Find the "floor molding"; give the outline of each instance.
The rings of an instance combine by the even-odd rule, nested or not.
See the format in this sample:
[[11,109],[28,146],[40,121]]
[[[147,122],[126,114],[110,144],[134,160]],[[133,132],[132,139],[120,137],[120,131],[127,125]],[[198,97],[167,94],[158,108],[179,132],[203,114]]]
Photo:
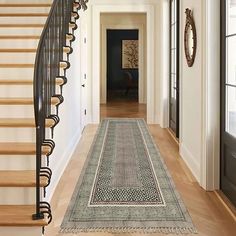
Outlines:
[[236,223],[236,209],[228,199],[220,190],[217,190],[213,192],[215,193],[217,197],[221,202],[224,206],[235,221]]
[[183,160],[184,160],[188,167],[189,168],[199,184],[200,180],[200,167],[196,161],[196,159],[193,155],[183,143],[181,143],[179,147],[179,152]]
[[179,139],[177,138],[176,137],[173,131],[169,128],[167,128],[167,130],[173,139],[177,144],[179,147]]

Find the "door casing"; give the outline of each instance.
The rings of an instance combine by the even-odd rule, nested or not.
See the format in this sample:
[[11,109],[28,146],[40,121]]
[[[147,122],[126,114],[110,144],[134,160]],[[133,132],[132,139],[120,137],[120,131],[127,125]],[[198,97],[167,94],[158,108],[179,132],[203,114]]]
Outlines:
[[221,147],[221,163],[220,161],[221,170],[220,187],[223,192],[232,202],[236,207],[236,184],[231,181],[234,176],[236,180],[236,168],[233,173],[232,167],[236,162],[236,137],[234,137],[227,132],[226,131],[226,73],[226,63],[227,59],[226,58],[227,52],[226,39],[227,35],[226,30],[226,16],[227,18],[226,10],[227,12],[226,4],[227,0],[222,0],[221,3],[221,133],[220,137]]

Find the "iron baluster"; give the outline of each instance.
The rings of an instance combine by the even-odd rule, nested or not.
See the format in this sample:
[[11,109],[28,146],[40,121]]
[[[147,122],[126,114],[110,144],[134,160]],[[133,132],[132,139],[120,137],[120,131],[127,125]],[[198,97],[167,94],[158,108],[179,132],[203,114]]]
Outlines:
[[[33,87],[34,93],[34,108],[36,131],[36,206],[35,213],[32,218],[36,220],[44,218],[44,214],[47,214],[50,223],[52,217],[49,203],[42,202],[40,183],[40,176],[48,176],[50,184],[51,173],[50,170],[42,165],[42,149],[43,145],[48,147],[51,149],[46,153],[47,159],[52,152],[55,146],[54,142],[46,137],[46,119],[48,118],[53,119],[55,123],[52,128],[52,130],[59,121],[59,117],[54,112],[51,108],[51,104],[52,98],[57,98],[59,102],[56,106],[56,110],[58,110],[58,106],[63,102],[62,91],[62,87],[67,81],[65,69],[69,68],[69,63],[65,62],[68,58],[68,52],[66,59],[64,56],[64,50],[67,46],[67,36],[70,32],[70,25],[72,21],[72,13],[74,10],[74,4],[80,4],[85,11],[87,0],[54,0],[48,17],[41,36],[39,42],[36,55],[34,73],[34,83]],[[56,87],[56,79],[59,78],[64,79],[60,89],[60,94],[57,94]],[[64,61],[67,65],[62,74],[61,75],[60,63]],[[70,53],[72,52],[72,48],[70,46]]]

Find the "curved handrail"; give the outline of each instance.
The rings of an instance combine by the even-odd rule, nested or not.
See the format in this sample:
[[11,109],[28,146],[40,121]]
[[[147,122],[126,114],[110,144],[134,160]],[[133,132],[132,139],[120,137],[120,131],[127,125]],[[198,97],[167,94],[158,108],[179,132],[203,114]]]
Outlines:
[[[67,45],[67,37],[71,35],[73,39],[73,30],[77,28],[75,22],[78,17],[77,11],[73,10],[83,8],[85,11],[87,8],[86,4],[89,0],[54,0],[52,4],[51,9],[40,38],[36,54],[35,62],[33,90],[34,92],[34,109],[36,129],[36,213],[32,216],[35,220],[44,218],[43,212],[41,210],[40,202],[41,198],[40,187],[40,174],[43,168],[41,160],[42,154],[42,146],[46,144],[54,148],[54,141],[46,139],[45,126],[46,119],[51,117],[53,119],[59,121],[58,114],[55,114],[51,107],[51,101],[53,97],[57,97],[59,101],[58,106],[63,100],[62,94],[57,94],[56,87],[56,79],[60,77],[66,82],[66,77],[65,70],[69,67],[69,63],[64,58],[64,51],[65,47],[69,47],[72,53],[71,47]],[[65,71],[63,75],[61,75],[61,70]],[[62,61],[65,65],[62,69]],[[73,17],[74,23],[72,20]]]

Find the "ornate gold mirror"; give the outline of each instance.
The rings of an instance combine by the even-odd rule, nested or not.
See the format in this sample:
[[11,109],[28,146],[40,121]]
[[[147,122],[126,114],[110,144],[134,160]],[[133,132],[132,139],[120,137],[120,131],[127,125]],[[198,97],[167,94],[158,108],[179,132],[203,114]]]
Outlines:
[[197,44],[197,39],[195,23],[193,17],[193,15],[191,10],[187,8],[185,12],[186,14],[186,22],[184,34],[184,42],[185,54],[188,66],[191,67],[193,66],[196,54]]

